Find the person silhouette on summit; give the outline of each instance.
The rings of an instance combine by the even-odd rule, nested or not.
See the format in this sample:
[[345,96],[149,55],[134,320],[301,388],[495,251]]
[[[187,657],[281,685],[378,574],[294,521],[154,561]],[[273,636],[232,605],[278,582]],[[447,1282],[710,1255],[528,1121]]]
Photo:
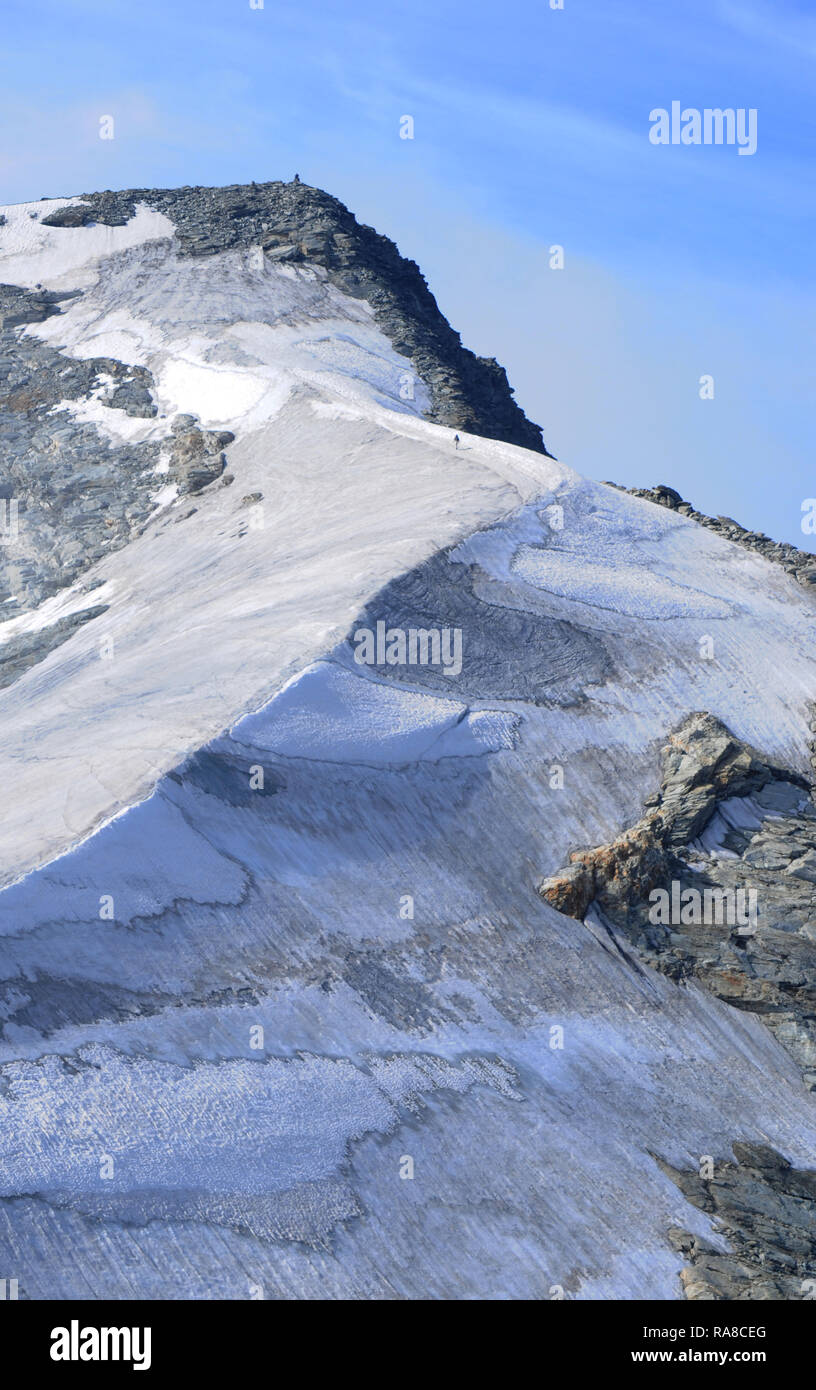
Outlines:
[[293,182],[297,184],[300,184],[300,178],[298,173],[295,173]]
[[458,434],[455,434],[454,439],[454,446],[457,451],[460,443],[460,438]]

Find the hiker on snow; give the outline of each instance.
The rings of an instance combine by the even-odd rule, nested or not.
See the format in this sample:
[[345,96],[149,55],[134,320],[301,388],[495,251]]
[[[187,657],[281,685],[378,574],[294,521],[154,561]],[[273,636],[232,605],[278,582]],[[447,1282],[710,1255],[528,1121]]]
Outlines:
[[460,438],[458,434],[454,435],[454,447],[458,450],[460,442]]

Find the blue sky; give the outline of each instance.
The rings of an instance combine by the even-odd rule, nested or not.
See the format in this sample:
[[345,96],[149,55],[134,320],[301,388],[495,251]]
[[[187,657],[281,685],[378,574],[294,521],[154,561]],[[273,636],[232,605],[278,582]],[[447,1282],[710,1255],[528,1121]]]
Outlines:
[[[0,83],[0,203],[105,188],[255,181],[299,175],[337,195],[420,263],[441,306],[470,347],[502,360],[525,410],[543,425],[550,449],[584,473],[631,484],[672,483],[700,507],[816,550],[816,537],[801,534],[801,501],[816,494],[811,402],[814,395],[813,178],[816,10],[792,0],[630,0],[563,0],[564,10],[550,10],[548,0],[388,0],[267,0],[255,10],[247,0],[140,0],[139,5],[103,0],[5,0]],[[677,99],[686,107],[756,107],[759,148],[746,158],[733,147],[652,146],[648,138],[650,112]],[[714,400],[700,401],[698,382],[703,373],[714,377]],[[115,139],[99,140],[99,117],[115,117]],[[414,117],[415,139],[399,139],[400,116]],[[548,250],[563,245],[565,269],[550,270]]]

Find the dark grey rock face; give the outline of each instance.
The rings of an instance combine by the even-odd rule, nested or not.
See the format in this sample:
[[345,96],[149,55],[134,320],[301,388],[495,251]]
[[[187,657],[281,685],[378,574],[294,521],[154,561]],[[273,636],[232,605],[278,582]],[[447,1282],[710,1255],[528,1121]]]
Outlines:
[[[677,981],[695,979],[723,1001],[758,1015],[795,1059],[809,1088],[816,1090],[816,814],[803,778],[768,763],[709,714],[694,714],[675,732],[663,752],[663,786],[635,826],[609,845],[575,853],[567,869],[542,883],[538,891],[547,903],[566,914],[582,920],[593,903],[599,907],[614,934],[619,933],[639,958]],[[724,891],[735,904],[738,890],[756,891],[757,921],[749,930],[717,910],[696,921],[691,908],[661,922],[650,896],[657,889],[671,894],[673,885],[677,903],[690,888],[713,904]],[[706,832],[714,833],[707,850],[698,838]]]
[[702,1238],[675,1227],[669,1234],[674,1247],[689,1259],[680,1276],[688,1300],[791,1300],[812,1298],[816,1282],[816,1171],[793,1168],[787,1159],[765,1143],[734,1142],[735,1163],[717,1161],[711,1178],[680,1170],[659,1159],[659,1166],[676,1184],[688,1201],[711,1216],[716,1230],[726,1238],[732,1249],[724,1252]]
[[0,649],[0,689],[10,685],[27,670],[41,660],[68,638],[82,625],[106,612],[108,605],[93,606],[61,619],[47,627],[36,632],[24,634],[6,641]]
[[184,416],[174,421],[171,455],[171,471],[178,485],[180,494],[198,492],[223,475],[226,461],[222,450],[236,438],[232,432],[201,430],[192,422],[192,417]]
[[108,408],[121,410],[129,416],[139,418],[155,418],[159,411],[153,401],[151,391],[153,384],[151,374],[145,368],[138,366],[127,366],[113,359],[95,359],[97,363],[103,364],[101,368],[114,377],[115,383],[108,397],[103,403]]
[[286,263],[311,262],[322,266],[338,289],[372,304],[378,324],[400,354],[408,357],[431,392],[433,404],[429,418],[439,424],[546,453],[540,427],[530,422],[514,400],[505,371],[493,358],[479,357],[462,346],[460,336],[449,326],[416,263],[403,257],[393,242],[357,220],[341,202],[324,191],[299,183],[274,182],[218,188],[187,187],[173,190],[138,189],[82,195],[83,206],[62,209],[43,219],[44,225],[72,227],[98,222],[114,226],[125,225],[140,201],[166,214],[175,224],[182,255],[207,256],[233,247],[262,247],[269,258]]
[[653,502],[681,514],[720,534],[723,538],[761,555],[765,558],[779,564],[802,585],[816,587],[816,554],[801,550],[786,542],[776,542],[763,533],[748,530],[730,517],[721,516],[714,518],[698,511],[674,489],[664,484],[658,484],[651,488],[625,488],[616,483],[607,481],[606,485]]

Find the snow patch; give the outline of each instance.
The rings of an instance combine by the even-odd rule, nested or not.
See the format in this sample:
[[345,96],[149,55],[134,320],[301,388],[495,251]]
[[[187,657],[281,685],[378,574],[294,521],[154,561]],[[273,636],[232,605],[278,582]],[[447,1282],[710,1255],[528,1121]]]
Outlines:
[[512,731],[518,719],[499,711],[481,711],[471,714],[461,702],[398,689],[364,677],[357,677],[332,661],[317,661],[290,682],[265,709],[242,720],[231,732],[236,742],[284,756],[333,762],[374,763],[404,763],[454,756],[477,755],[512,746]]
[[72,400],[64,399],[53,406],[49,413],[67,412],[79,424],[92,424],[113,443],[128,443],[141,442],[164,436],[167,432],[166,423],[159,423],[155,417],[141,417],[131,416],[121,409],[106,406],[97,394]]
[[4,209],[6,224],[0,228],[0,258],[2,262],[2,278],[5,283],[32,288],[39,285],[51,290],[74,289],[95,283],[97,263],[103,258],[146,242],[173,237],[175,225],[163,214],[141,204],[136,207],[135,214],[123,228],[97,224],[75,228],[44,226],[40,219],[62,208],[82,204],[81,198],[64,198],[9,206]]
[[512,572],[528,583],[561,598],[595,607],[605,608],[624,615],[654,621],[676,618],[727,618],[730,614],[730,607],[695,588],[654,573],[643,566],[617,560],[614,565],[591,562],[584,555],[558,551],[549,547],[523,545],[518,550],[511,566]]

